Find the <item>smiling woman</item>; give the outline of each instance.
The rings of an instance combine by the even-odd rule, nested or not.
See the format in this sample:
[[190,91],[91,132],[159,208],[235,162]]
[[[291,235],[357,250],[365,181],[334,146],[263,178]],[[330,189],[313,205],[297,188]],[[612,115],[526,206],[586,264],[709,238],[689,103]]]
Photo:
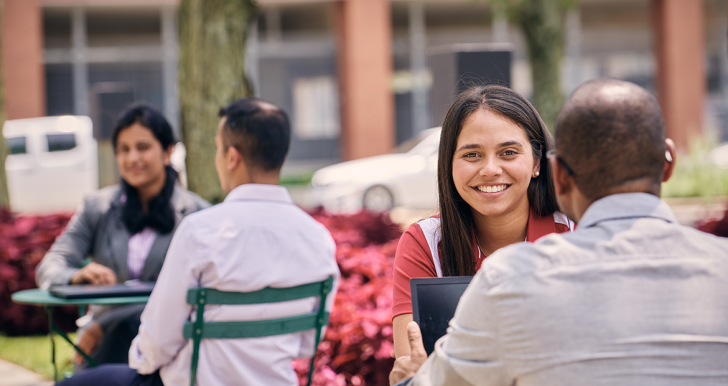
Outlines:
[[[175,142],[171,127],[161,113],[147,104],[137,103],[128,107],[119,116],[112,137],[117,162],[122,179],[119,185],[107,187],[86,197],[65,230],[56,240],[37,269],[36,280],[40,289],[56,284],[86,284],[109,285],[133,279],[144,281],[156,281],[160,271],[175,228],[185,216],[210,205],[196,195],[183,189],[177,182],[177,175],[170,165],[170,158]],[[139,317],[144,305],[132,305],[113,308],[92,307],[90,322],[82,328],[78,345],[99,363],[125,363],[128,359],[128,350],[139,326]],[[91,255],[93,262],[81,267],[81,261]],[[83,360],[77,354],[75,362],[80,365]]]
[[438,189],[440,214],[411,225],[400,239],[395,257],[393,301],[395,356],[409,355],[406,326],[413,319],[409,280],[413,278],[474,275],[485,258],[498,249],[524,240],[530,242],[550,233],[571,231],[574,225],[557,208],[546,152],[553,148],[552,136],[532,105],[524,98],[508,88],[490,85],[471,88],[460,95],[449,110],[443,124],[438,159]]
[[[452,178],[456,189],[461,198],[469,204],[476,229],[486,229],[499,222],[524,222],[519,220],[527,220],[529,213],[527,190],[532,178],[540,171],[540,161],[532,156],[533,151],[525,131],[511,120],[491,111],[482,109],[474,112],[465,120],[457,142],[455,155],[452,161]],[[492,253],[489,240],[479,240],[479,244],[485,255]],[[520,241],[525,239],[525,226],[512,234],[513,240]]]

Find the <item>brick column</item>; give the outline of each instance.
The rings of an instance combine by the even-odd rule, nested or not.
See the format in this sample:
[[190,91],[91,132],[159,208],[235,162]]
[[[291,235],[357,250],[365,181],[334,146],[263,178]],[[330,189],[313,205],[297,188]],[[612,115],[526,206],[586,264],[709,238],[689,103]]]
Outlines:
[[681,152],[687,152],[690,139],[701,134],[703,126],[703,118],[706,90],[704,26],[703,13],[703,0],[652,0],[652,13],[656,62],[657,66],[656,86],[666,126],[667,136],[673,139]]
[[43,57],[42,8],[39,0],[3,0],[2,27],[2,74],[5,86],[4,95],[6,119],[14,119],[44,116],[46,112],[45,83]]
[[392,38],[389,0],[345,0],[336,4],[337,10],[338,59],[342,124],[342,158],[348,160],[386,153],[393,148],[395,140],[394,111],[394,100],[390,85],[392,73]]

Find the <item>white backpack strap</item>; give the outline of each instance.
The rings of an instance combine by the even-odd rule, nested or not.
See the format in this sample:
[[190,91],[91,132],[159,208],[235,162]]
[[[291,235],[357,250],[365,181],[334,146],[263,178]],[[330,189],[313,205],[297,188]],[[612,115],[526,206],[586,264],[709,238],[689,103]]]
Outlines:
[[430,249],[437,275],[437,277],[443,277],[438,250],[438,245],[441,240],[440,222],[439,218],[432,217],[421,221],[417,223],[421,228],[424,234]]
[[555,223],[557,223],[565,225],[569,228],[570,232],[574,232],[574,222],[573,222],[564,214],[558,211],[557,211],[553,213]]

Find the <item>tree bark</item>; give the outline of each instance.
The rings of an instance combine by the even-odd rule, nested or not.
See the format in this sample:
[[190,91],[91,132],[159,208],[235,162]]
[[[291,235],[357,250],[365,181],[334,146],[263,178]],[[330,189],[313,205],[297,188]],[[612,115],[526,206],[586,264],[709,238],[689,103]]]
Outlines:
[[238,98],[250,96],[252,92],[245,73],[245,47],[248,29],[257,11],[251,0],[182,0],[179,9],[179,35],[180,53],[178,77],[182,132],[187,151],[186,167],[189,189],[213,203],[221,202],[225,195],[220,186],[214,163],[216,150],[214,139],[219,121],[218,110]]
[[564,101],[561,85],[560,75],[561,61],[564,56],[565,32],[565,22],[566,12],[577,5],[577,0],[490,0],[493,10],[494,18],[503,12],[519,26],[525,37],[531,68],[533,91],[532,100],[541,117],[552,132],[554,129],[555,123]]
[[526,0],[520,5],[517,13],[518,17],[518,22],[525,36],[530,61],[533,86],[533,100],[536,108],[549,129],[553,132],[557,118],[564,101],[560,79],[560,71],[561,61],[564,55],[564,25],[565,9],[563,0]]
[[[0,64],[0,208],[9,207],[9,196],[7,186],[7,179],[5,165],[5,160],[8,152],[2,131],[5,119],[4,98],[4,80],[2,74],[2,69]],[[0,32],[2,29],[3,2],[0,1]],[[0,63],[2,63],[2,43],[0,38]]]

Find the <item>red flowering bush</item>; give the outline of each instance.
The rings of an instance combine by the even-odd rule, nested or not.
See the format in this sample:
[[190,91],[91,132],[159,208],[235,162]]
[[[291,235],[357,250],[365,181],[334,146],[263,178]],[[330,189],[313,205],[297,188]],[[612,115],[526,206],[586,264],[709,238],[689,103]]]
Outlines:
[[381,214],[364,211],[351,215],[334,215],[319,209],[311,214],[316,220],[324,225],[331,233],[338,247],[343,247],[347,246],[356,247],[362,247],[373,245],[384,244],[392,240],[397,240],[402,233],[398,225],[391,222],[387,214]]
[[[337,245],[336,258],[342,275],[326,334],[316,357],[313,384],[319,386],[342,385],[388,385],[388,375],[394,360],[390,357],[393,350],[391,317],[393,260],[398,238],[401,233],[398,226],[391,223],[386,215],[363,212],[353,215],[332,215],[322,211],[312,213],[313,217],[329,229]],[[0,330],[9,335],[22,335],[48,332],[47,317],[42,307],[16,304],[11,301],[11,293],[21,290],[35,288],[35,268],[70,219],[70,214],[15,217],[5,210],[0,210]],[[54,313],[57,322],[66,330],[76,329],[73,322],[78,315],[76,307],[57,309]],[[306,383],[310,360],[299,360],[293,363],[302,385]]]
[[[388,376],[394,361],[390,356],[393,350],[391,314],[392,300],[392,275],[394,252],[401,232],[397,226],[388,221],[388,216],[362,212],[349,216],[331,215],[324,212],[319,212],[312,215],[330,230],[337,246],[336,256],[342,276],[324,340],[319,347],[315,362],[315,371],[312,384],[317,386],[360,385],[388,385]],[[309,360],[299,360],[293,363],[299,375],[300,384],[305,385],[307,379]]]
[[[48,320],[44,308],[36,306],[16,304],[11,301],[11,293],[22,290],[36,288],[35,277],[35,268],[52,244],[57,236],[62,232],[70,218],[70,214],[59,214],[44,216],[27,216],[15,217],[5,209],[0,209],[0,330],[8,335],[23,335],[41,333],[48,333]],[[78,310],[72,307],[58,309],[54,314],[56,320],[63,329],[70,330],[76,329],[73,322],[78,316]]]
[[705,220],[696,224],[696,229],[719,236],[724,237],[728,237],[728,209],[724,215],[721,219]]

